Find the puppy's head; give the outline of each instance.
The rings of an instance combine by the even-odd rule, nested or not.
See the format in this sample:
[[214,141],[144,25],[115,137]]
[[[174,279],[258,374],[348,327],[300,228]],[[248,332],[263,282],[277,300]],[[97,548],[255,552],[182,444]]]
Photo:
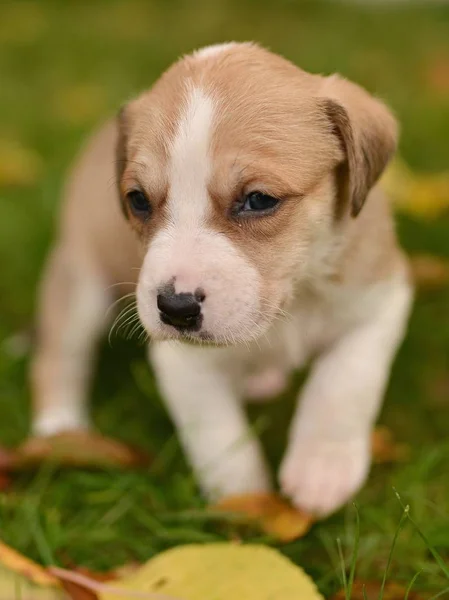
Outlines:
[[292,296],[297,282],[312,275],[313,266],[330,243],[335,228],[359,213],[369,192],[395,149],[396,123],[385,107],[357,86],[335,76],[327,78],[307,74],[285,60],[251,44],[230,44],[204,49],[179,61],[162,76],[153,88],[124,108],[119,118],[119,145],[118,168],[120,194],[125,212],[146,248],[137,291],[139,316],[152,337],[208,341],[219,344],[246,342],[264,333]]

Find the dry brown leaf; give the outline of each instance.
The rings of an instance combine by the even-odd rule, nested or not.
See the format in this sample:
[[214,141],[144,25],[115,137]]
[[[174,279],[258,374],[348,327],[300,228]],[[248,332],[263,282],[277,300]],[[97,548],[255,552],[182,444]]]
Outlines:
[[123,468],[139,466],[149,464],[150,460],[147,455],[120,442],[92,432],[71,431],[44,438],[30,438],[16,450],[14,469],[28,468],[49,460],[55,461],[65,466],[98,468],[107,467],[118,467]]
[[448,284],[449,282],[449,260],[427,254],[413,255],[409,259],[412,275],[418,287],[424,289],[438,289]]
[[0,447],[0,472],[10,471],[14,463],[15,458],[15,454],[11,450]]
[[[364,582],[355,580],[353,585],[351,597],[351,600],[364,600],[364,588],[368,600],[378,600],[381,587],[381,582],[371,582],[373,581]],[[387,582],[384,589],[383,600],[404,600],[407,590],[403,585],[393,582]],[[346,594],[344,589],[342,589],[333,596],[331,600],[346,600]],[[409,600],[422,600],[422,597],[415,592],[411,591],[408,597]]]
[[274,537],[278,540],[286,543],[304,536],[309,530],[316,519],[312,516],[305,513],[293,507],[286,501],[275,494],[263,493],[259,494],[251,494],[231,496],[222,500],[214,506],[215,509],[245,516],[250,520],[256,521],[262,530],[269,535]]
[[0,472],[0,492],[3,491],[7,490],[10,486],[11,484],[11,480],[10,476],[4,473]]
[[102,583],[90,575],[79,573],[76,571],[69,571],[53,567],[52,567],[48,570],[55,576],[66,593],[71,600],[98,600],[97,587]]
[[372,448],[373,462],[377,464],[383,464],[395,462],[402,462],[408,460],[410,453],[410,448],[405,444],[400,444],[395,441],[393,434],[386,426],[377,426],[372,433]]
[[43,164],[42,160],[34,150],[24,147],[16,141],[6,140],[0,140],[0,187],[22,187],[34,185],[40,177],[43,169]]

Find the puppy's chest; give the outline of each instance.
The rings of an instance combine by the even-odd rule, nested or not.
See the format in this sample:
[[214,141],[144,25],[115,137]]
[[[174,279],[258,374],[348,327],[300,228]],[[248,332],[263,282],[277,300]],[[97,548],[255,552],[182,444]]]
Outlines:
[[291,307],[287,314],[278,320],[267,336],[251,347],[248,359],[248,365],[251,370],[258,370],[270,366],[277,366],[288,370],[301,368],[338,338],[348,325],[350,319],[346,309],[341,307],[340,298],[324,297],[310,293],[304,294],[300,300]]
[[278,366],[285,370],[297,369],[303,367],[326,349],[359,322],[365,319],[378,295],[378,290],[352,289],[327,287],[317,290],[305,290],[297,295],[297,300],[289,308],[286,315],[278,319],[266,337],[260,340],[249,349],[247,357],[248,368],[252,371],[258,371],[268,366]]

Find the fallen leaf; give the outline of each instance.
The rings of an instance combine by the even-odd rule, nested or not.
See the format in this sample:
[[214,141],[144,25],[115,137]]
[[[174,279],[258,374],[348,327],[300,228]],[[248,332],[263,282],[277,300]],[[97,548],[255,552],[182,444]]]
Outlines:
[[[355,580],[352,589],[351,600],[365,600],[364,589],[368,600],[378,600],[381,587],[381,582],[371,582],[373,581],[364,582]],[[401,584],[393,582],[387,582],[384,589],[383,600],[404,600],[407,589]],[[344,589],[342,589],[333,596],[330,600],[346,600],[346,593]],[[422,597],[415,592],[411,591],[408,596],[408,600],[422,600]]]
[[112,583],[99,583],[60,569],[51,569],[52,573],[61,579],[65,578],[79,585],[85,585],[94,595],[85,600],[130,600],[137,598],[152,600],[210,600],[212,589],[214,600],[228,600],[232,598],[243,600],[323,600],[314,583],[304,571],[274,549],[260,545],[240,545],[229,543],[217,543],[212,544],[180,546],[159,554],[141,567],[132,575]]
[[71,600],[98,600],[97,592],[102,582],[89,575],[80,573],[76,571],[69,571],[53,567],[48,570],[58,579],[61,586]]
[[423,289],[437,289],[449,284],[449,260],[426,254],[411,256],[409,259],[412,275],[417,286]]
[[11,470],[14,464],[15,458],[15,454],[11,450],[0,447],[0,472],[9,471]]
[[43,168],[43,162],[39,155],[34,150],[24,147],[18,141],[0,140],[0,187],[24,187],[34,185],[40,178]]
[[373,462],[377,464],[383,464],[395,462],[402,462],[408,460],[410,453],[410,448],[405,444],[399,444],[394,439],[393,433],[386,426],[377,426],[372,433],[372,448]]
[[402,160],[396,159],[387,170],[382,179],[382,186],[392,199],[397,210],[402,213],[407,214],[419,219],[432,220],[449,210],[449,171],[435,174],[414,174]]
[[44,438],[38,437],[29,439],[15,451],[14,469],[18,469],[31,467],[50,460],[65,466],[98,468],[111,467],[127,468],[149,464],[150,460],[147,455],[120,442],[92,432],[76,431],[67,432]]
[[304,536],[309,530],[314,522],[315,518],[293,507],[286,501],[274,494],[251,494],[231,496],[222,500],[213,507],[218,510],[245,516],[250,520],[256,521],[257,523],[264,532],[282,542],[289,542]]
[[17,597],[23,600],[64,600],[64,594],[58,580],[52,575],[47,572],[44,568],[30,560],[8,546],[0,542],[0,600],[10,600]]
[[11,480],[10,476],[4,473],[0,472],[0,492],[5,490],[9,488],[11,484]]

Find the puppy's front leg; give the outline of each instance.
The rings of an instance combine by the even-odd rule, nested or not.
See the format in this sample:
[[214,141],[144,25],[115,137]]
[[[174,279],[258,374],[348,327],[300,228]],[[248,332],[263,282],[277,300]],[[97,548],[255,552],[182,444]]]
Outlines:
[[104,279],[92,265],[94,261],[84,257],[81,250],[67,248],[63,244],[55,247],[49,258],[43,282],[38,319],[37,345],[31,371],[33,402],[33,416],[32,429],[34,434],[48,436],[67,430],[87,428],[88,423],[86,405],[88,389],[95,347],[106,325],[106,312],[111,302]]
[[151,356],[160,388],[171,416],[178,429],[183,446],[204,493],[210,499],[241,493],[265,491],[271,486],[259,443],[249,427],[230,374],[223,363],[221,350],[217,349],[194,347],[171,342],[160,342],[151,347]]
[[369,320],[348,332],[329,350],[316,361],[306,385],[291,429],[289,446],[281,468],[280,480],[284,492],[300,507],[319,515],[326,515],[341,507],[361,487],[369,471],[371,448],[371,428],[377,416],[389,375],[391,364],[398,346],[402,340],[411,302],[411,289],[406,283],[401,283],[384,296],[381,304]]

